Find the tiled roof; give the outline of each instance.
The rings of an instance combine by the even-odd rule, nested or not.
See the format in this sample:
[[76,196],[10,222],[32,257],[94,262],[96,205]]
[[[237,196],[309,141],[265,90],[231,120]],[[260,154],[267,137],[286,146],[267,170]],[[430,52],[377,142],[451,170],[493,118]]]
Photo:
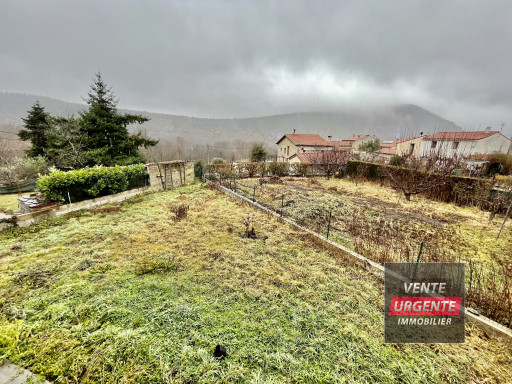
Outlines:
[[332,141],[332,144],[336,147],[352,147],[352,143],[350,141],[346,140],[342,140],[338,141]]
[[412,137],[414,138],[409,138],[397,139],[393,141],[381,142],[380,147],[383,148],[387,148],[396,147],[397,144],[405,142],[419,138],[417,137]]
[[286,137],[294,144],[298,146],[302,145],[307,146],[332,146],[334,145],[317,134],[286,134],[276,143],[278,144]]
[[356,141],[354,140],[365,138],[369,136],[370,135],[355,135],[349,138],[344,140],[345,141]]
[[385,155],[392,155],[396,154],[396,147],[391,147],[387,148],[381,148],[380,150],[376,151],[375,152],[375,153]]
[[320,152],[310,152],[308,153],[298,153],[294,156],[297,156],[300,160],[302,162],[307,163],[311,163],[318,162],[322,153]]
[[380,145],[381,148],[388,148],[396,146],[396,139],[395,141],[389,142],[381,142]]
[[439,132],[435,134],[428,136],[423,139],[428,140],[459,140],[463,141],[466,140],[470,141],[483,139],[493,135],[499,133],[499,131],[491,131],[487,132],[483,131],[461,131],[459,132]]

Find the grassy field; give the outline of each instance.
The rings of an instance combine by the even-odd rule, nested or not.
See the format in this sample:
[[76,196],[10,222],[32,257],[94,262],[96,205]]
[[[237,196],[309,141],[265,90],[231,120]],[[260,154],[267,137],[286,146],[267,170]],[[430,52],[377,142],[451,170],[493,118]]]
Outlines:
[[[506,227],[499,241],[495,240],[503,219],[503,215],[497,215],[491,223],[488,219],[489,213],[474,207],[460,207],[450,204],[433,201],[415,195],[411,201],[406,201],[401,194],[389,188],[368,182],[356,184],[348,179],[304,178],[282,178],[283,184],[265,184],[260,187],[258,179],[245,179],[240,182],[249,187],[238,189],[243,194],[251,198],[253,193],[252,187],[257,186],[256,199],[278,210],[284,205],[283,214],[312,226],[320,233],[326,234],[328,223],[329,211],[332,210],[331,235],[342,244],[353,248],[382,263],[388,261],[415,261],[422,240],[424,244],[422,256],[423,261],[455,260],[472,258],[493,264],[499,259],[512,264],[512,224]],[[380,245],[376,239],[365,239],[366,232],[377,232],[380,236]],[[407,245],[406,249],[396,245]]]
[[[317,246],[308,238],[275,220],[210,189],[194,184],[176,190],[149,194],[124,203],[76,213],[22,229],[14,229],[0,234],[0,360],[7,358],[57,382],[152,382],[157,383],[252,382],[256,383],[297,382],[324,383],[362,382],[373,383],[447,383],[500,383],[512,381],[512,349],[484,335],[477,329],[467,326],[465,345],[383,345],[383,283]],[[188,216],[178,222],[170,211],[176,204],[189,204]],[[219,361],[212,357],[213,349],[219,343],[228,349],[228,358]],[[246,238],[244,221],[252,217],[257,239]]]
[[18,209],[17,194],[9,194],[5,195],[0,195],[0,212],[12,213],[12,212],[17,210]]
[[258,179],[245,179],[237,182],[237,191],[251,199],[256,185],[255,199],[287,216],[325,236],[329,230],[329,238],[379,263],[392,262],[415,262],[421,249],[421,262],[466,262],[467,292],[470,305],[495,320],[507,326],[512,325],[512,293],[509,288],[512,283],[512,223],[508,222],[498,242],[496,236],[503,221],[504,215],[498,215],[489,223],[489,213],[474,207],[459,207],[426,199],[415,195],[411,201],[406,201],[402,194],[374,183],[357,183],[344,179],[308,178],[283,178],[279,184],[260,184]]

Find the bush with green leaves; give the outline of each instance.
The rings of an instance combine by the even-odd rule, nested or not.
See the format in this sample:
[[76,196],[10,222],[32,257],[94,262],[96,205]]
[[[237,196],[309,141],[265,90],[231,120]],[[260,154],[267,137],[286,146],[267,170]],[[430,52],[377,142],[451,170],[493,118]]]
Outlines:
[[72,191],[82,193],[91,198],[122,192],[128,188],[129,180],[146,172],[144,164],[134,164],[136,165],[107,167],[101,166],[97,166],[65,172],[52,168],[49,175],[39,177],[37,185],[37,190],[43,193],[48,200],[53,201],[65,201],[68,192]]
[[211,164],[215,165],[216,164],[225,164],[226,162],[226,160],[222,158],[213,158],[211,162]]
[[204,166],[203,162],[201,160],[197,160],[194,164],[194,176],[198,178],[202,178],[203,174],[203,170]]
[[402,166],[404,162],[404,161],[403,157],[400,156],[395,154],[390,158],[389,165],[396,166]]

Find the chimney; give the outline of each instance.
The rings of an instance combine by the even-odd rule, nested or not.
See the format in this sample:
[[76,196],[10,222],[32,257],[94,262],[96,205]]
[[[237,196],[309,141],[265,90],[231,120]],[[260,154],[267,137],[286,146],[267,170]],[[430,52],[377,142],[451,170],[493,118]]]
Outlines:
[[485,133],[490,133],[491,127],[490,126],[485,129]]
[[297,129],[293,129],[293,134],[295,134],[296,130]]
[[420,132],[419,136],[422,137],[423,136],[423,132]]
[[331,142],[332,140],[332,136],[329,135],[328,137],[328,141]]

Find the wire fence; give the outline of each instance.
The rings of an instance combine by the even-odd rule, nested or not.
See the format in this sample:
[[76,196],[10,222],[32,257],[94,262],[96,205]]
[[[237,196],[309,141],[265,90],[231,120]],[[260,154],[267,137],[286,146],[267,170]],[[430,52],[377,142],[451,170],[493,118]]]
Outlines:
[[512,325],[512,270],[506,262],[483,260],[479,257],[477,248],[469,248],[454,226],[444,225],[437,225],[435,230],[422,227],[415,227],[399,217],[391,219],[377,212],[368,212],[367,206],[359,208],[352,203],[350,204],[341,196],[322,202],[299,191],[290,192],[289,185],[279,189],[279,179],[272,185],[272,179],[240,179],[218,175],[208,175],[210,180],[299,224],[339,244],[347,247],[380,264],[387,262],[466,262],[467,302],[490,318],[507,326]]
[[340,244],[351,248],[367,257],[380,263],[389,262],[411,262],[416,261],[421,247],[421,261],[461,261],[461,256],[445,247],[454,233],[443,233],[441,240],[438,234],[422,231],[410,231],[409,236],[401,233],[403,226],[398,223],[388,222],[377,215],[373,217],[367,217],[366,213],[359,210],[355,211],[340,201],[332,201],[328,205],[303,196],[298,198],[287,192],[277,193],[273,190],[267,190],[267,182],[263,179],[257,184],[251,185],[234,178],[218,178],[214,180],[219,184],[283,216]]

